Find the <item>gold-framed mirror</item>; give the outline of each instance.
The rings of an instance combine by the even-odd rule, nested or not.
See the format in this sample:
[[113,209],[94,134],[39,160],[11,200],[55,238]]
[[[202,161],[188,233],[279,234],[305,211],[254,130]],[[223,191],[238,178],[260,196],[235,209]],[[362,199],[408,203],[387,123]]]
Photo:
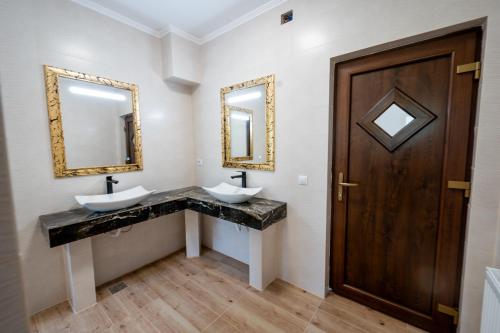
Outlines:
[[221,89],[222,149],[223,167],[274,171],[275,165],[275,79],[274,74],[260,78],[244,82],[227,87]]
[[54,172],[56,177],[76,176],[135,171],[143,169],[141,136],[138,95],[138,87],[134,84],[122,82],[97,76],[44,65],[45,75],[46,92]]

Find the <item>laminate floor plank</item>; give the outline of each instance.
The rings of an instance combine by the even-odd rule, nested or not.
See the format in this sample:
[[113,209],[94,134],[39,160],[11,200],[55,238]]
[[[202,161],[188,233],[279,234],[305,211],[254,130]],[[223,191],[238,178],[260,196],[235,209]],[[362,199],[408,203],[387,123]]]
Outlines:
[[203,248],[201,257],[186,259],[184,249],[96,288],[98,304],[77,314],[73,314],[67,301],[40,312],[31,318],[32,333],[78,333],[82,332],[123,333],[196,333],[200,332],[241,333],[253,332],[260,333],[292,333],[297,332],[322,333],[419,333],[423,331],[391,317],[337,295],[330,294],[323,300],[282,280],[275,280],[263,293],[248,286],[248,265],[209,249]]

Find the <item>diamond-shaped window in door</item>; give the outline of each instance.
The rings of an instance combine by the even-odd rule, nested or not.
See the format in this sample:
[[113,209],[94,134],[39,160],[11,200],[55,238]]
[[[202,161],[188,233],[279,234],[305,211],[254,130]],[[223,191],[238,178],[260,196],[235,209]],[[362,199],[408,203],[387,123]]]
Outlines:
[[376,119],[375,118],[374,123],[392,137],[412,122],[416,118],[411,115],[399,107],[397,104],[393,103]]
[[392,152],[431,122],[437,117],[434,114],[397,88],[393,88],[374,106],[364,115],[358,123],[364,130],[388,150]]

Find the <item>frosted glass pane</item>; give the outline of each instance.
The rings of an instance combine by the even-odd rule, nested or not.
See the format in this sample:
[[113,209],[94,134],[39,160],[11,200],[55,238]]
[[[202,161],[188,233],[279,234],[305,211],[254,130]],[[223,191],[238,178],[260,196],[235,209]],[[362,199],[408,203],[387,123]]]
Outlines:
[[373,122],[378,126],[385,132],[392,137],[412,122],[415,118],[411,115],[398,106],[398,105],[394,103],[389,107]]

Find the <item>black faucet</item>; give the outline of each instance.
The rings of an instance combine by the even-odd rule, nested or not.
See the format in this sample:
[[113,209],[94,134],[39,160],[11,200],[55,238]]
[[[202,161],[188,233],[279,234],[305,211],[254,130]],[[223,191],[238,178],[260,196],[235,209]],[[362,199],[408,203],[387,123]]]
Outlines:
[[112,194],[113,192],[113,184],[117,184],[120,182],[116,180],[113,180],[112,176],[107,176],[106,178],[107,194]]
[[239,175],[231,176],[231,179],[241,178],[242,187],[245,188],[247,187],[246,179],[246,171],[236,171],[242,173]]

